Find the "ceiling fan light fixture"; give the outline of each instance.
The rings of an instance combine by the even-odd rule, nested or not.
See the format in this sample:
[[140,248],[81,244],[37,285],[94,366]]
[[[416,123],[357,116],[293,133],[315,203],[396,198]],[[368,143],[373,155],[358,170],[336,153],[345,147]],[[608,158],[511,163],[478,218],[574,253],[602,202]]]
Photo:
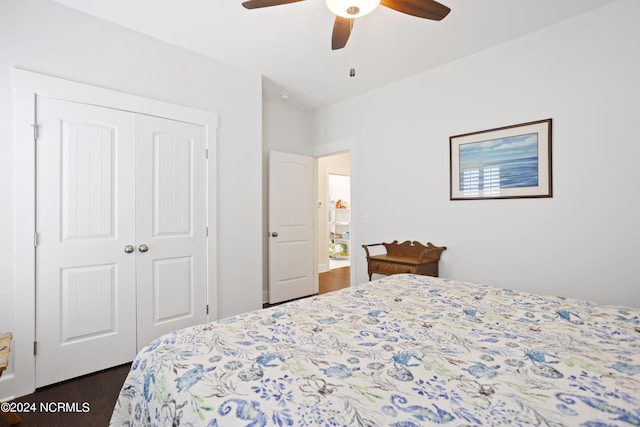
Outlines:
[[365,15],[373,11],[380,4],[380,0],[326,0],[327,8],[334,14],[346,18],[357,18]]

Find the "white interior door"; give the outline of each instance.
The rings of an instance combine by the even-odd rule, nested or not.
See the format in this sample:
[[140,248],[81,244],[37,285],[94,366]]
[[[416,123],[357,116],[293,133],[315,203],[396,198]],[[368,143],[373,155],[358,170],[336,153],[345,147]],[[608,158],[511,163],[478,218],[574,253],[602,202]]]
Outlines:
[[130,361],[135,355],[135,253],[125,253],[125,246],[134,244],[135,187],[134,164],[135,115],[122,111],[39,97],[37,105],[39,136],[37,143],[37,203],[36,294],[36,338],[38,345],[36,364],[36,387],[42,386]]
[[142,347],[162,334],[206,321],[206,285],[207,281],[206,258],[206,178],[205,129],[201,126],[139,114],[136,121],[137,167],[136,192],[136,215],[138,326],[138,349]]
[[313,220],[315,213],[314,206],[314,167],[313,158],[300,155],[271,151],[269,162],[269,303],[275,303],[310,295],[317,292],[314,276],[314,233]]

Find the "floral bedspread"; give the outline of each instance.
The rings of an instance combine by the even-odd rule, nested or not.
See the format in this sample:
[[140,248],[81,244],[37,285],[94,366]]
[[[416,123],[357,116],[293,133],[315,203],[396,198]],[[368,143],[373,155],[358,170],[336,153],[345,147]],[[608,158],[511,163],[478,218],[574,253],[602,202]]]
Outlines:
[[110,425],[271,426],[414,426],[444,424],[455,426],[537,425],[546,426],[640,426],[640,309],[598,305],[589,302],[527,293],[425,276],[395,275],[340,291],[297,301],[174,332],[156,340],[138,354],[115,405]]

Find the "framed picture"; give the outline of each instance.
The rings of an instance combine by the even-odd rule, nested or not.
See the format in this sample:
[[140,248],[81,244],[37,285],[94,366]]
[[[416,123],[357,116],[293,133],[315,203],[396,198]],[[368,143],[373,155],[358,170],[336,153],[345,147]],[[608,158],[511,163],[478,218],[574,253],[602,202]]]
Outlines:
[[551,161],[552,119],[536,121],[450,137],[450,200],[465,200],[544,197],[552,197],[552,166]]

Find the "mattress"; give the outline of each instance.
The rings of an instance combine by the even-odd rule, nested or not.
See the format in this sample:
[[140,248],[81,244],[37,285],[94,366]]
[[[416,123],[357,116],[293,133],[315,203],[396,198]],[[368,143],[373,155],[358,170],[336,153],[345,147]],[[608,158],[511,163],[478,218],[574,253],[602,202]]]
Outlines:
[[138,354],[125,381],[114,408],[110,425],[295,426],[420,426],[446,424],[454,426],[538,425],[543,426],[640,426],[640,310],[636,308],[599,305],[591,302],[529,293],[439,278],[406,274],[390,276],[345,289],[173,332],[153,341]]

